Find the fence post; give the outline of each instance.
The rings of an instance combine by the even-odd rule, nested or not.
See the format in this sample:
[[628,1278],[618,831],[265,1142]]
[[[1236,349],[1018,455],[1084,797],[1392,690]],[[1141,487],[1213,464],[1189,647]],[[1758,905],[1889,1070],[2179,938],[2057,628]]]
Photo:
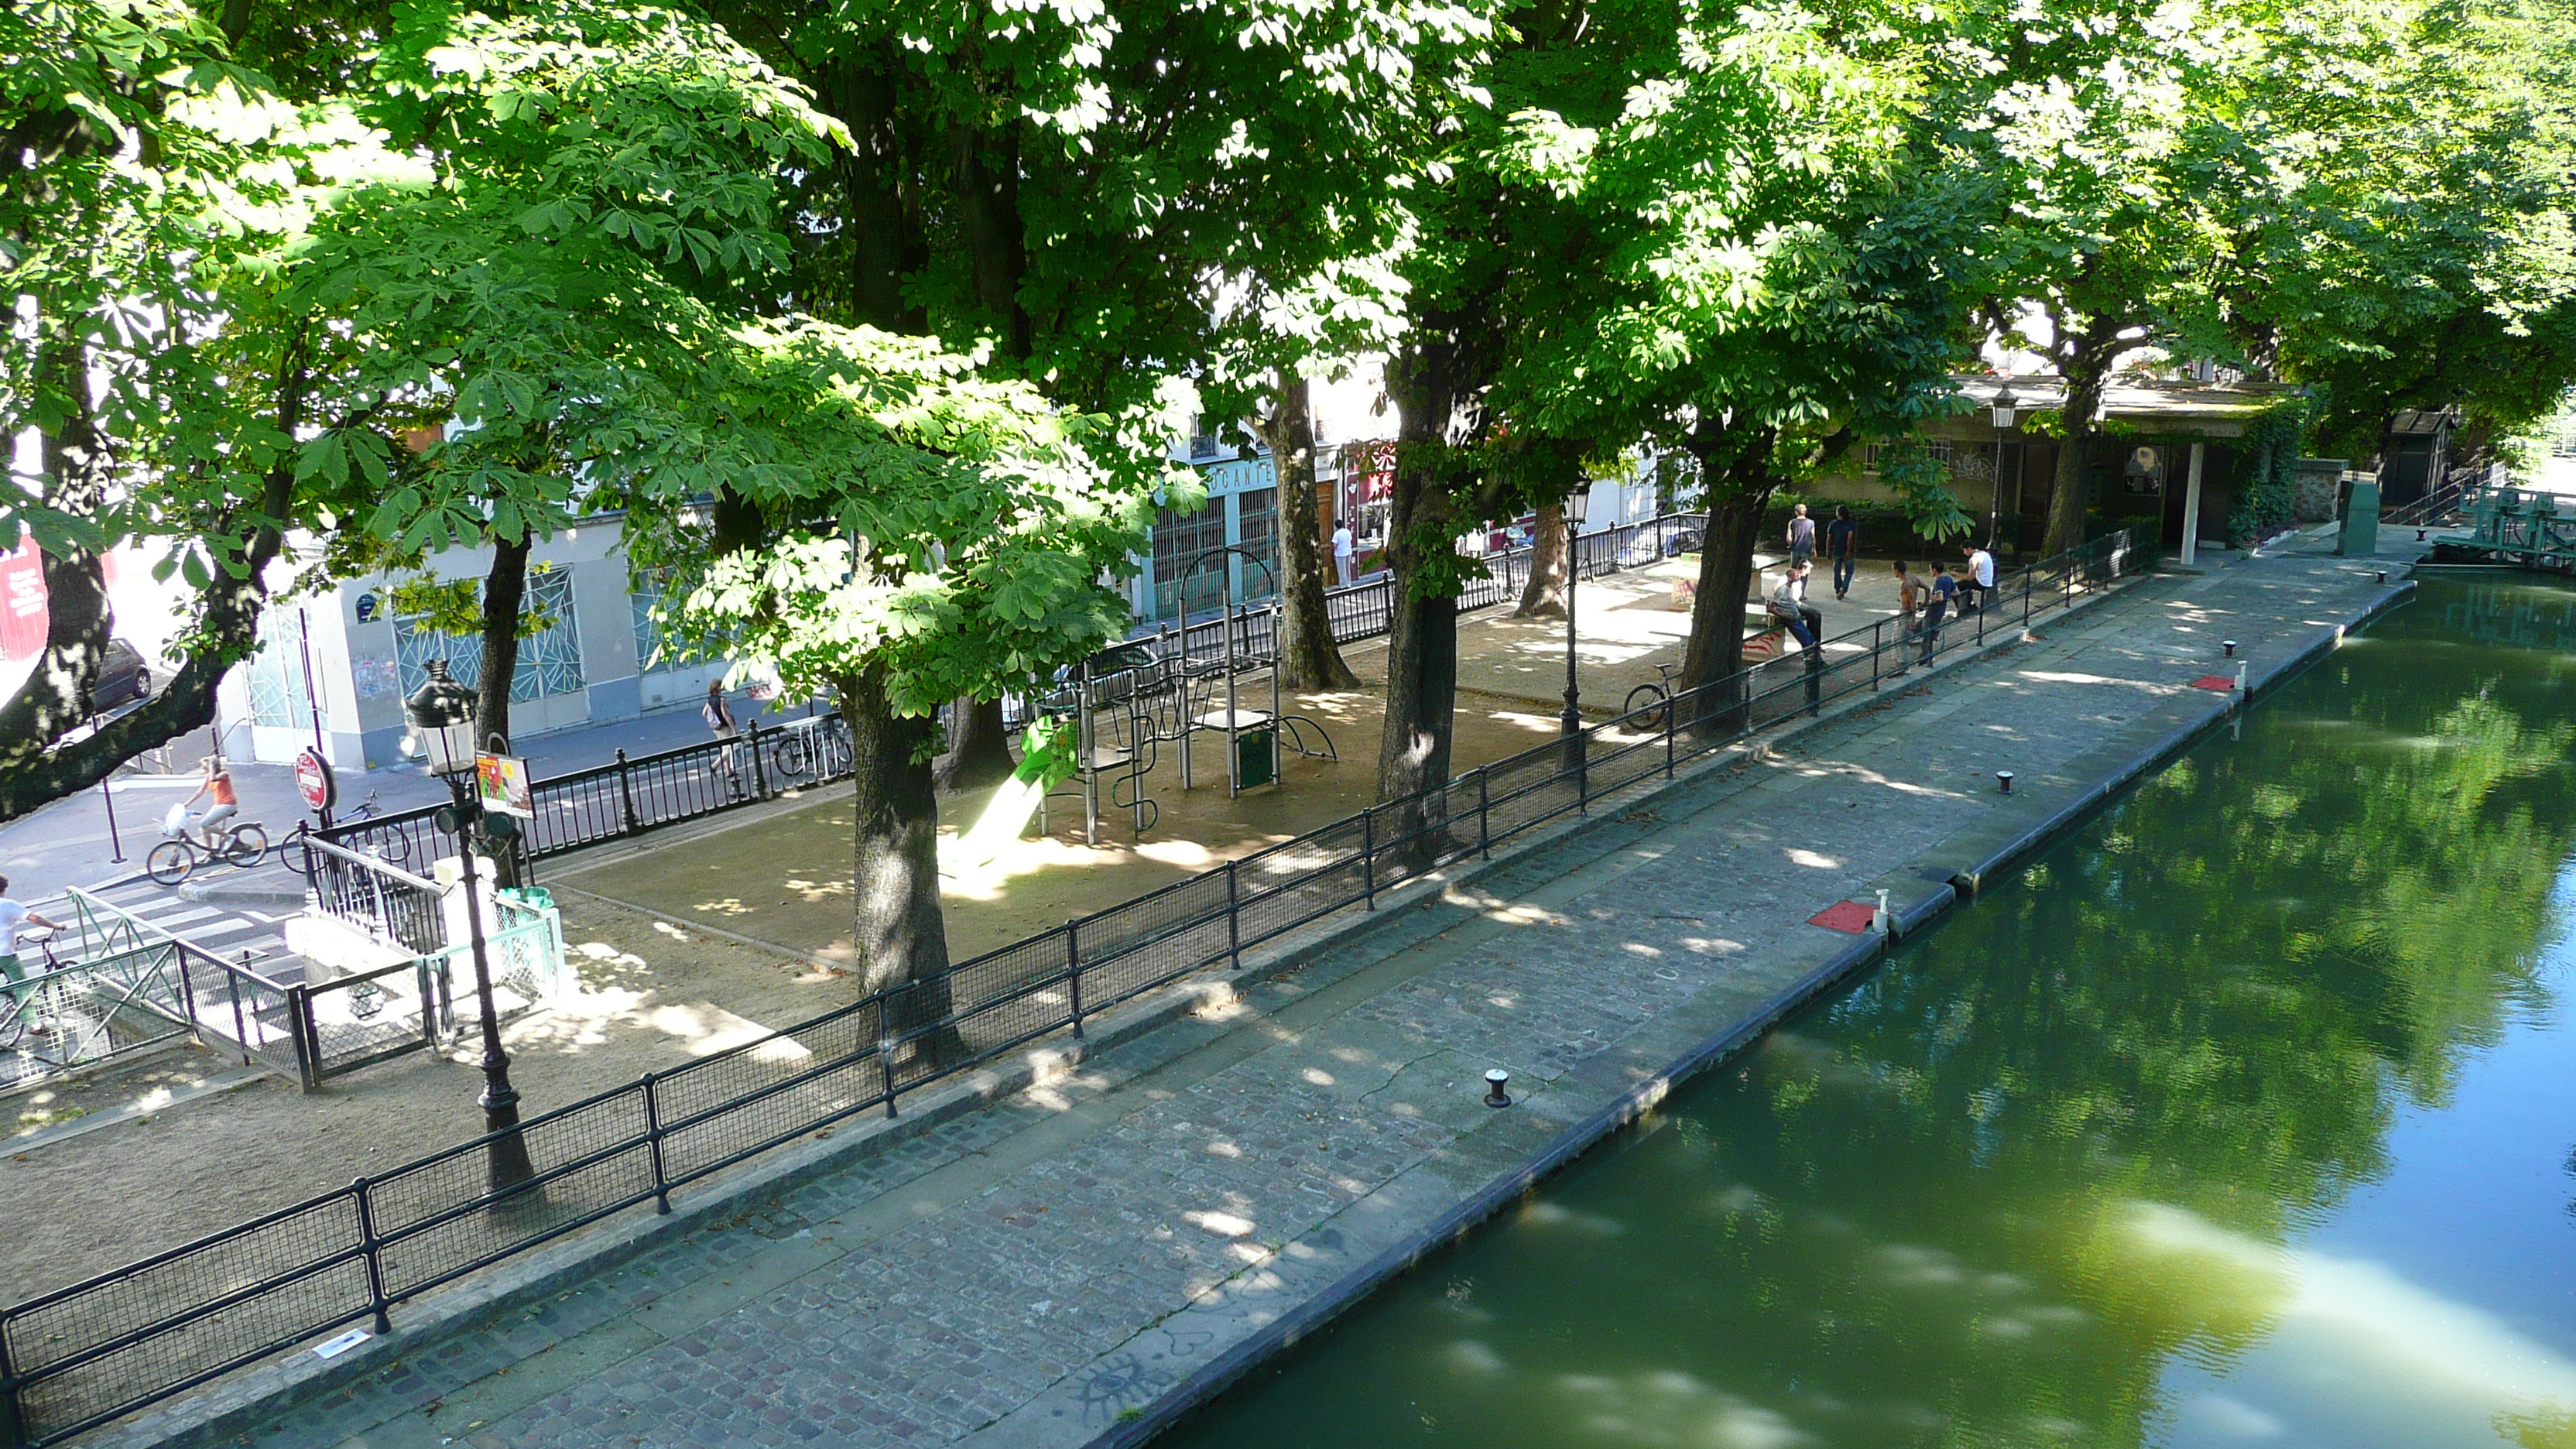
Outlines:
[[300,983],[285,989],[302,1090],[309,1092],[318,1090],[322,1079],[317,1025],[312,1015],[312,995],[309,987]]
[[615,751],[615,764],[623,814],[625,834],[631,837],[642,832],[642,827],[637,814],[632,794],[628,755],[625,749],[621,747]]
[[761,759],[759,726],[756,721],[750,721],[745,726],[746,739],[751,759],[754,787],[754,798],[764,800],[769,798],[765,769]]
[[1064,928],[1068,966],[1068,981],[1072,1034],[1077,1041],[1084,1040],[1083,1015],[1079,985],[1079,971],[1078,930],[1075,918],[1067,918]]
[[881,1021],[878,1051],[880,1060],[882,1089],[884,1094],[886,1117],[892,1121],[897,1115],[895,1082],[892,1061],[892,1040],[883,1034],[883,1018],[884,1006],[881,1001],[879,1008]]
[[379,1336],[389,1334],[388,1301],[385,1291],[379,1240],[372,1207],[370,1184],[365,1176],[354,1179],[352,1187],[359,1219],[373,1318],[373,1331]]
[[2031,618],[2031,601],[2032,569],[2027,567],[2022,571],[2023,587],[2023,623],[2026,630]]
[[1880,621],[1873,625],[1873,642],[1870,653],[1872,669],[1871,688],[1874,693],[1881,688],[1881,655],[1884,645],[1885,621]]
[[1363,831],[1363,844],[1362,857],[1364,880],[1364,901],[1367,909],[1374,910],[1374,806],[1364,808],[1362,813]]
[[16,1376],[6,1349],[5,1319],[0,1319],[0,1449],[23,1449],[29,1442],[22,1413],[19,1390],[20,1382]]
[[1227,912],[1229,943],[1229,956],[1232,969],[1240,970],[1240,894],[1237,861],[1230,859],[1225,862],[1228,901]]
[[641,1077],[647,1121],[647,1134],[655,1194],[657,1215],[667,1215],[671,1212],[665,1166],[662,1123],[659,1113],[655,1074],[647,1070]]
[[1490,767],[1481,765],[1477,770],[1479,805],[1478,811],[1480,852],[1481,858],[1490,861]]
[[236,1041],[242,1048],[245,1066],[251,1065],[254,1059],[251,1053],[251,1040],[246,1028],[241,1006],[238,975],[227,969],[225,975],[236,1025]]

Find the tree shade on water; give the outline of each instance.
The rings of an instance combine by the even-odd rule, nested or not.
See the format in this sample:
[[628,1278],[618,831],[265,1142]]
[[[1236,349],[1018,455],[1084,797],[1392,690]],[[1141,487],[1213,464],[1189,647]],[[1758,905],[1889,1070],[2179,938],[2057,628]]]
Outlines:
[[2576,659],[2529,622],[2567,619],[2576,594],[2550,583],[2433,579],[2412,603],[2168,770],[2029,870],[1570,1171],[1492,1228],[1392,1287],[1162,1441],[1172,1449],[1423,1444],[1550,1446],[2490,1445],[2576,1445],[2575,1035],[2558,1004],[2576,962],[2567,922],[2576,898]]

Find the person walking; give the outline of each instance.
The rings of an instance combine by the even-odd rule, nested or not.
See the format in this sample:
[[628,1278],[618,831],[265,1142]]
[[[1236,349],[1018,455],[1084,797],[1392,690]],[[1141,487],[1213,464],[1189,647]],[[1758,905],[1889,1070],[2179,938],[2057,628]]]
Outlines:
[[1340,586],[1347,587],[1355,583],[1355,539],[1346,521],[1337,518],[1331,538],[1336,573]]
[[1834,518],[1828,523],[1826,531],[1827,553],[1832,562],[1834,596],[1838,601],[1846,599],[1856,571],[1856,522],[1848,505],[1836,505]]
[[197,789],[182,805],[182,810],[211,795],[213,803],[195,823],[206,850],[211,853],[219,852],[220,829],[238,813],[238,796],[232,776],[218,754],[209,754],[202,762],[204,774]]
[[1966,564],[1965,577],[1960,580],[1961,613],[1983,607],[1995,586],[1996,579],[1995,562],[1991,552],[1980,545],[1965,545]]
[[1946,563],[1935,561],[1921,631],[1921,661],[1927,668],[1931,665],[1938,647],[1938,638],[1943,621],[1957,592],[1957,581],[1949,572]]
[[723,694],[723,680],[719,678],[710,682],[701,713],[714,739],[722,743],[717,755],[716,771],[724,781],[728,800],[742,793],[736,770],[736,742],[739,736],[739,728]]
[[1790,564],[1793,568],[1811,562],[1815,547],[1815,524],[1808,516],[1806,505],[1797,503],[1793,508],[1787,531]]
[[[8,896],[9,880],[0,876],[0,978],[5,978],[7,993],[13,1002],[12,1015],[24,1007],[27,997],[25,974],[19,954],[18,933],[28,925],[59,931],[61,926]],[[30,1035],[48,1035],[51,1027],[40,1022],[28,1028]]]

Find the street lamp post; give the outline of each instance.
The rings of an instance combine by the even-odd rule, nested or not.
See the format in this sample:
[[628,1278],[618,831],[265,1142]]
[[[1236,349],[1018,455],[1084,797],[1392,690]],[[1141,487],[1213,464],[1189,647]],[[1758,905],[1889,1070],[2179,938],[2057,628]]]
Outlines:
[[1576,586],[1580,574],[1575,544],[1588,510],[1589,481],[1583,481],[1567,495],[1561,506],[1565,537],[1566,684],[1561,722],[1562,733],[1569,736],[1580,733],[1579,692],[1576,665]]
[[469,787],[477,766],[472,730],[476,697],[450,676],[443,660],[429,661],[426,682],[405,702],[408,719],[424,751],[430,771],[448,784],[453,802],[437,821],[454,835],[463,876],[465,912],[482,1026],[484,1090],[477,1102],[484,1112],[488,1151],[488,1185],[495,1195],[527,1183],[535,1174],[519,1124],[519,1095],[509,1081],[507,1056],[500,1039],[485,937],[475,887],[478,874],[469,834],[482,812]]
[[[2009,434],[2015,430],[2020,400],[2007,381],[1990,402],[1990,420],[1997,433]],[[2000,528],[2001,463],[2002,449],[1999,443],[1994,480],[1990,495],[1990,515],[1986,547],[1993,548]],[[2016,506],[2018,511],[2026,459],[2026,454],[2016,461]],[[2014,554],[2017,561],[2020,555],[2017,526]]]
[[1568,768],[1579,767],[1582,725],[1579,709],[1579,687],[1577,673],[1576,585],[1580,575],[1577,549],[1580,527],[1588,514],[1589,480],[1579,482],[1560,505],[1564,529],[1566,648],[1566,681],[1560,727],[1569,757]]

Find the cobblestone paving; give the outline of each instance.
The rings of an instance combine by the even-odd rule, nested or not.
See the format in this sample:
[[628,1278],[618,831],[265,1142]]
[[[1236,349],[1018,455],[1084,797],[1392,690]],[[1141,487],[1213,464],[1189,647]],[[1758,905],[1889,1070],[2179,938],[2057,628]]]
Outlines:
[[[2038,781],[2220,667],[2218,637],[2238,638],[2251,658],[2276,657],[2372,596],[2370,567],[2284,557],[2240,562],[2202,578],[2159,579],[2013,651],[1944,667],[1959,674],[1816,730],[1779,757],[1723,776],[1483,878],[1423,929],[1367,939],[1254,991],[1230,1031],[1199,1024],[1188,1043],[1134,1042],[1069,1082],[966,1116],[587,1280],[539,1309],[460,1337],[246,1435],[257,1446],[695,1446],[1080,1443],[1146,1403],[1231,1340],[1483,1180],[1478,1139],[1546,1132],[1603,1104],[1571,1074],[1646,1028],[1768,989],[1782,958],[1819,945],[1808,916],[1910,862],[1992,808],[1995,768]],[[1507,1068],[1528,1112],[1488,1113],[1475,1100],[1485,1067]]]

